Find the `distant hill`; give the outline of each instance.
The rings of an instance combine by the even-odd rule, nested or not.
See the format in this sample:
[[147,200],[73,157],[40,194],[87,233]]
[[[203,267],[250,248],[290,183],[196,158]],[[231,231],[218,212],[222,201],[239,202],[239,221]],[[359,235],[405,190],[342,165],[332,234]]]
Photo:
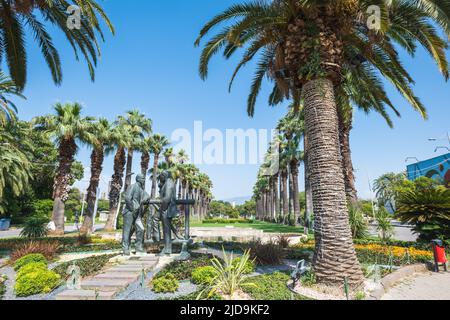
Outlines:
[[246,201],[251,200],[252,196],[246,196],[242,197],[238,197],[226,199],[219,199],[226,202],[233,203],[233,202],[237,205],[241,205],[245,203]]

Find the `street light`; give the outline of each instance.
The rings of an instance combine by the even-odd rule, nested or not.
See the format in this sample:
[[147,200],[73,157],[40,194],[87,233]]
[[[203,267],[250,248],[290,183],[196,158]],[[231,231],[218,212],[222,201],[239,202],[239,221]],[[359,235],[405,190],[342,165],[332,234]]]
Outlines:
[[429,138],[428,140],[432,142],[437,142],[435,141],[441,140],[448,139],[449,145],[450,143],[450,132],[447,132],[446,137],[436,138]]
[[450,148],[448,147],[442,146],[440,146],[435,149],[435,153],[439,151],[437,150],[444,149],[445,149],[449,151],[450,153]]
[[406,158],[405,162],[408,162],[410,160],[416,160],[416,162],[420,162],[420,160],[416,157],[410,157]]

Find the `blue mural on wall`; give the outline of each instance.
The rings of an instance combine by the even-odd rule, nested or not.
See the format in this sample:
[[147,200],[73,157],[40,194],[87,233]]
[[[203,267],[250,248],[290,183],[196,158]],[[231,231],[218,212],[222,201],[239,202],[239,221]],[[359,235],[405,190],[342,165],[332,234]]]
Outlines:
[[447,188],[450,188],[450,153],[435,158],[423,161],[407,166],[407,171],[408,179],[412,181],[420,177],[427,177],[443,181]]

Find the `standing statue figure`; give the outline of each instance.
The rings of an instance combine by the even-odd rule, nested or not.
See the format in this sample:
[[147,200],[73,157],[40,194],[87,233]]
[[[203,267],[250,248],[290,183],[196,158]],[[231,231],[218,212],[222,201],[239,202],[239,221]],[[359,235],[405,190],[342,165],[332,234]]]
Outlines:
[[160,211],[160,215],[163,227],[164,247],[162,254],[168,255],[172,254],[172,230],[174,230],[172,223],[172,219],[177,217],[179,213],[178,208],[176,202],[176,185],[169,171],[164,171],[159,175],[160,197],[161,202]]
[[144,204],[150,197],[145,191],[145,176],[141,175],[137,175],[136,179],[136,183],[129,187],[125,194],[125,207],[123,211],[123,237],[122,241],[123,253],[125,255],[130,255],[130,248],[131,238],[134,232],[136,232],[136,253],[145,253],[144,246],[144,226],[142,220]]

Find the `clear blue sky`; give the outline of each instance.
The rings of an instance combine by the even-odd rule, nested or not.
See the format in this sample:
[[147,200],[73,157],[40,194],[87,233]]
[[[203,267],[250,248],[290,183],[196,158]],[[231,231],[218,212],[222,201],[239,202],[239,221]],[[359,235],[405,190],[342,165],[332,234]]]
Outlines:
[[[252,67],[247,67],[237,80],[232,93],[228,94],[227,85],[234,65],[233,61],[226,62],[220,58],[214,59],[207,82],[200,81],[197,70],[200,50],[192,45],[202,25],[210,18],[238,0],[198,0],[194,1],[130,0],[126,2],[115,0],[101,1],[117,30],[115,38],[109,35],[102,46],[102,55],[96,73],[97,77],[95,83],[90,82],[87,68],[83,62],[75,62],[73,53],[60,32],[52,32],[63,61],[64,82],[62,86],[57,87],[52,83],[50,74],[34,42],[29,38],[29,69],[28,82],[25,93],[26,101],[17,101],[22,119],[30,119],[34,116],[51,112],[54,102],[79,101],[85,106],[84,113],[112,120],[118,115],[132,108],[138,108],[153,120],[155,132],[170,135],[177,128],[193,129],[193,122],[200,119],[206,128],[216,128],[220,130],[240,128],[271,129],[286,111],[286,107],[270,108],[266,104],[269,85],[265,87],[258,102],[256,116],[250,120],[246,114],[246,101],[251,79]],[[391,130],[379,116],[357,113],[352,138],[352,147],[357,179],[357,186],[361,196],[367,198],[371,196],[367,178],[373,179],[385,172],[405,170],[405,157],[414,156],[422,160],[435,156],[434,149],[437,145],[449,145],[446,141],[431,143],[427,141],[427,137],[442,136],[450,129],[449,84],[444,82],[430,58],[421,51],[414,60],[404,59],[406,66],[417,81],[415,91],[427,107],[430,119],[425,122],[389,87],[393,102],[402,113],[402,119],[395,119],[395,129]],[[214,195],[221,199],[250,195],[258,167],[254,165],[205,165],[200,168],[210,175],[214,183]],[[102,188],[103,193],[112,173],[113,158],[105,160]],[[89,165],[89,150],[81,148],[77,157],[87,166]],[[139,160],[137,156],[134,170],[138,170]],[[86,187],[88,182],[82,181],[79,186]],[[89,179],[89,172],[85,173],[85,179]]]

